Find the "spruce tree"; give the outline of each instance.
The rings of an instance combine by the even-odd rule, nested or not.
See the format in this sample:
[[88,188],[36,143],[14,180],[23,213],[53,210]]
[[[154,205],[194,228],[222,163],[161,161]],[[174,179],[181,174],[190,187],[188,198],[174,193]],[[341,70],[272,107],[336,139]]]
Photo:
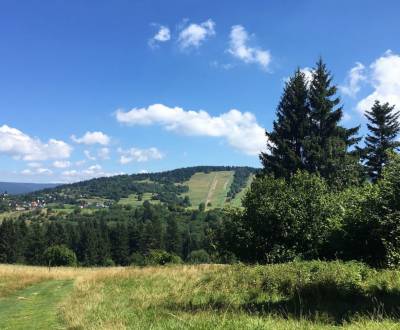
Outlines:
[[359,142],[360,138],[354,136],[358,133],[359,127],[347,129],[339,125],[343,115],[343,111],[340,105],[340,98],[336,95],[337,91],[337,87],[332,84],[332,75],[327,69],[325,63],[320,59],[317,63],[312,75],[312,79],[309,88],[310,116],[311,120],[310,135],[306,143],[306,148],[307,170],[312,173],[318,173],[327,180],[330,184],[337,185],[344,185],[352,183],[360,179],[359,154],[355,151],[351,152],[350,148]]
[[126,224],[118,223],[115,227],[111,229],[110,233],[111,251],[112,258],[116,264],[124,266],[129,263],[129,241],[127,229],[125,225]]
[[396,138],[400,130],[399,118],[400,114],[399,112],[394,111],[394,106],[390,106],[388,102],[383,104],[376,100],[371,110],[366,112],[366,117],[369,122],[367,126],[370,132],[367,136],[365,140],[366,145],[364,158],[366,161],[366,167],[370,178],[374,181],[381,177],[383,168],[388,161],[388,152],[393,151],[400,146],[400,142],[396,141]]
[[269,174],[274,174],[275,177],[280,177],[289,178],[299,169],[305,169],[305,153],[304,144],[305,138],[309,135],[310,123],[307,84],[305,74],[298,69],[290,79],[286,83],[283,94],[277,109],[277,118],[274,122],[272,132],[266,132],[269,152],[260,154],[260,158],[263,164],[265,172]]
[[166,247],[167,252],[170,252],[179,255],[181,255],[182,251],[182,245],[181,236],[175,216],[176,215],[170,215],[167,220],[167,224],[165,241]]

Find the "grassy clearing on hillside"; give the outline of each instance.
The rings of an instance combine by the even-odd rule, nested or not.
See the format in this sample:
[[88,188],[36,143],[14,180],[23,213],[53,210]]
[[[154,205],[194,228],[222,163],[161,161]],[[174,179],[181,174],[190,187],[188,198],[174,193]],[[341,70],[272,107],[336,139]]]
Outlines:
[[[258,266],[224,265],[174,266],[138,268],[108,268],[88,269],[58,268],[50,271],[46,268],[28,267],[0,266],[1,274],[19,274],[26,277],[37,276],[43,283],[43,275],[49,280],[75,278],[73,291],[64,291],[65,298],[59,306],[58,314],[64,328],[72,329],[249,329],[400,329],[400,270],[373,270],[360,263],[324,262],[298,262],[278,265]],[[54,314],[44,310],[49,320],[54,320]],[[9,306],[7,313],[18,313]],[[4,298],[0,300],[0,316],[2,312],[2,302]],[[18,297],[19,292],[13,294]]]
[[138,195],[136,194],[132,194],[125,198],[121,198],[118,202],[118,204],[125,205],[130,205],[134,207],[140,206],[144,203],[142,202],[146,201],[146,200],[154,204],[160,203],[160,201],[158,200],[152,200],[152,193],[144,193],[140,202],[138,199]]
[[253,175],[251,175],[248,179],[248,180],[245,187],[237,194],[236,195],[233,200],[230,201],[230,205],[236,207],[241,207],[242,205],[242,200],[245,195],[247,191],[250,187],[253,180],[255,176]]
[[213,208],[218,207],[222,207],[224,206],[228,190],[233,179],[234,171],[217,171],[219,172],[201,173],[197,173],[192,176],[189,181],[185,182],[189,189],[188,195],[190,199],[193,208],[197,208],[199,204],[204,203],[210,202]]

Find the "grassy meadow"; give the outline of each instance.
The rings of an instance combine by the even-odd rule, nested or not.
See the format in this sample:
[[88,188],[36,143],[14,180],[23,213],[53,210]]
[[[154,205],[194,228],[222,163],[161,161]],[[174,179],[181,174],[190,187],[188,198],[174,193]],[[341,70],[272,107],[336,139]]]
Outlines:
[[190,199],[193,208],[197,208],[200,203],[204,203],[206,204],[211,203],[212,208],[219,207],[223,207],[225,203],[228,190],[233,179],[234,171],[219,171],[217,172],[213,172],[207,173],[199,172],[193,175],[190,180],[184,183],[186,185],[189,187],[189,192],[187,193]]
[[373,270],[360,263],[322,262],[298,262],[284,264],[261,266],[226,265],[180,265],[159,267],[69,268],[54,268],[0,265],[0,329],[7,329],[241,329],[400,329],[400,270]]

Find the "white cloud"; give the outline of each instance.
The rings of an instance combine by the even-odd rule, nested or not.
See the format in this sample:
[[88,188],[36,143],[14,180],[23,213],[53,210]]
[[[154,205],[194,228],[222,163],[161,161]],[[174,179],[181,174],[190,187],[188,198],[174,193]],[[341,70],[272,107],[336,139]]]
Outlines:
[[192,47],[197,48],[208,38],[216,34],[215,29],[215,23],[210,19],[202,23],[198,24],[193,23],[189,25],[182,30],[179,35],[178,42],[181,49],[187,49]]
[[312,76],[314,71],[313,69],[308,67],[303,67],[305,68],[301,68],[300,71],[304,74],[305,78],[305,79],[308,85],[312,80]]
[[58,160],[53,162],[53,166],[56,168],[66,168],[70,167],[71,163],[68,161],[62,161]]
[[159,43],[170,41],[171,37],[170,29],[166,26],[161,25],[160,27],[159,25],[159,29],[155,35],[150,39],[148,43],[150,47],[154,47]]
[[21,171],[21,174],[24,175],[32,175],[37,174],[48,175],[52,175],[53,173],[54,172],[49,169],[45,168],[37,168],[33,170],[31,169],[25,169]]
[[132,125],[160,125],[169,131],[173,131],[185,135],[219,137],[223,138],[234,148],[246,154],[253,155],[257,155],[260,151],[265,149],[266,142],[265,131],[257,122],[256,118],[252,113],[248,112],[243,113],[234,109],[215,117],[211,116],[206,112],[202,110],[198,111],[187,111],[178,107],[171,108],[161,104],[155,104],[145,108],[135,108],[127,112],[119,110],[116,113],[117,120],[121,123]]
[[249,37],[247,32],[243,26],[239,25],[236,25],[231,28],[229,47],[228,51],[230,54],[246,63],[254,63],[259,64],[266,71],[271,61],[271,53],[267,50],[263,50],[259,48],[255,47],[251,47],[248,45]]
[[81,166],[85,164],[86,162],[86,160],[78,160],[80,161],[76,161],[75,164],[77,166]]
[[84,154],[86,157],[88,159],[93,161],[96,160],[96,157],[92,156],[89,150],[84,150]]
[[127,164],[131,162],[145,162],[151,160],[158,160],[163,158],[164,156],[157,148],[153,147],[151,148],[145,149],[133,148],[127,149],[129,150],[118,149],[118,152],[121,154],[120,161],[121,164]]
[[53,173],[54,172],[49,169],[45,168],[38,168],[36,172],[39,174],[41,174],[52,175]]
[[400,107],[400,55],[392,53],[389,49],[383,56],[379,58],[370,65],[370,69],[369,82],[375,90],[372,93],[357,103],[357,110],[363,112],[370,109],[375,101],[376,100],[383,102],[388,102],[392,105],[396,105],[398,110]]
[[93,175],[100,172],[102,169],[101,165],[97,164],[90,166],[85,170],[84,169],[83,173],[89,175]]
[[365,74],[365,67],[362,63],[358,62],[356,64],[348,73],[347,81],[345,85],[339,86],[339,88],[343,94],[347,95],[351,97],[355,97],[360,90],[361,88],[360,84],[367,79],[367,78]]
[[63,171],[61,174],[62,176],[60,179],[61,182],[73,182],[91,179],[92,178],[102,177],[106,177],[125,174],[126,173],[120,172],[107,172],[103,171],[101,166],[97,164],[91,166],[84,170],[80,171],[74,169],[72,170]]
[[110,149],[106,147],[99,149],[97,154],[99,158],[105,160],[110,158],[109,153],[110,155]]
[[72,152],[72,147],[63,141],[51,139],[46,143],[41,142],[38,138],[33,138],[19,130],[5,125],[0,126],[0,153],[7,154],[16,158],[17,159],[22,159],[28,161],[37,161],[51,159],[60,159],[69,158]]
[[92,145],[94,144],[107,145],[110,143],[110,137],[103,133],[104,132],[97,131],[93,131],[95,132],[87,132],[80,138],[78,138],[74,135],[71,136],[71,139],[75,142],[79,144]]
[[37,162],[31,162],[27,164],[29,167],[33,168],[37,168],[42,167],[42,164]]

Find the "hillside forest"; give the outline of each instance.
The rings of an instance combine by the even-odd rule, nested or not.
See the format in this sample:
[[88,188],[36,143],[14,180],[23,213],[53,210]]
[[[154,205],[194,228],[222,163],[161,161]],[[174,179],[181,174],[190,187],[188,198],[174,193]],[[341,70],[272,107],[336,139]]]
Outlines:
[[301,260],[356,260],[378,268],[395,267],[400,264],[400,197],[399,114],[391,104],[377,101],[366,114],[368,132],[365,137],[359,134],[360,126],[348,128],[342,125],[343,109],[332,75],[321,58],[315,65],[310,81],[299,69],[286,81],[276,112],[276,119],[265,137],[266,151],[260,154],[261,168],[217,166],[200,166],[164,172],[116,176],[63,185],[21,195],[2,194],[0,198],[0,263],[15,263],[52,266],[65,265],[96,266],[165,264],[172,263],[232,263],[237,262],[267,264]]

